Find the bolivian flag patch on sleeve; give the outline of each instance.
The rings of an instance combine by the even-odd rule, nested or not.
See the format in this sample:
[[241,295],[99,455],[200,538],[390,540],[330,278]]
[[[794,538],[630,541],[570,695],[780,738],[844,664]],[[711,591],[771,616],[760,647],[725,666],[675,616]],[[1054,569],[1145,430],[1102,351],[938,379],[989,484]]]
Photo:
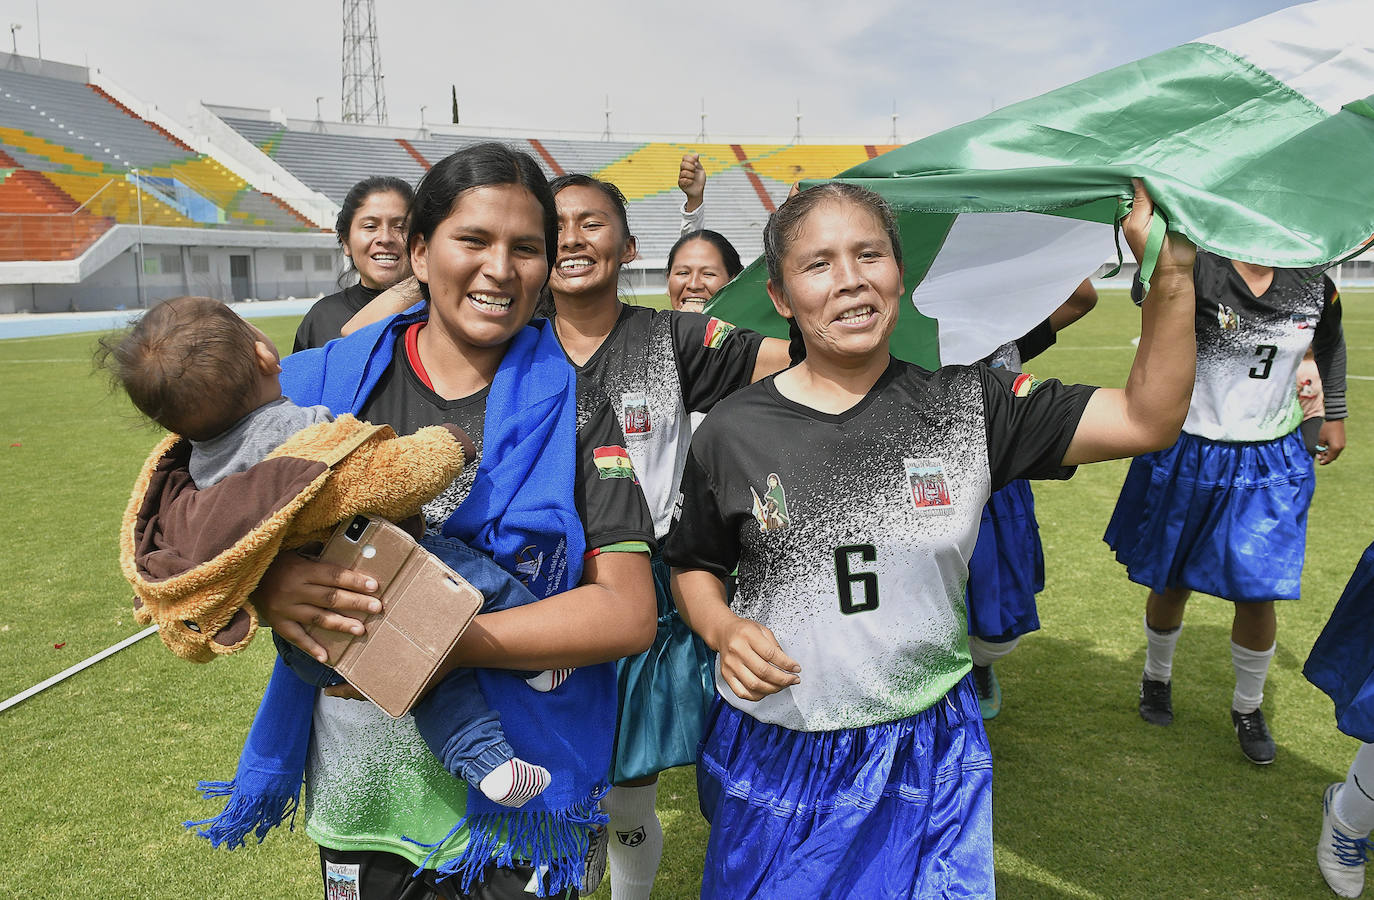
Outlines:
[[593,453],[594,462],[600,479],[626,478],[633,479],[635,475],[631,461],[625,448],[621,446],[604,446],[594,448]]
[[1043,383],[1027,373],[1022,373],[1016,377],[1012,384],[1012,392],[1015,397],[1024,397],[1028,396]]
[[707,323],[703,342],[704,346],[710,349],[717,349],[721,347],[725,339],[731,331],[735,330],[736,326],[712,316]]

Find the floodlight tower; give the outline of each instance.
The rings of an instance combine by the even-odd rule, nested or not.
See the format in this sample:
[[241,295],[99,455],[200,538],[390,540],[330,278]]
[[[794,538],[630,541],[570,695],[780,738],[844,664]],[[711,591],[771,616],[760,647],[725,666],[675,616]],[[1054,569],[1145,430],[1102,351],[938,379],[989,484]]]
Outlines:
[[343,0],[342,88],[341,92],[342,106],[341,119],[345,122],[364,122],[387,123],[387,109],[377,36],[374,0]]

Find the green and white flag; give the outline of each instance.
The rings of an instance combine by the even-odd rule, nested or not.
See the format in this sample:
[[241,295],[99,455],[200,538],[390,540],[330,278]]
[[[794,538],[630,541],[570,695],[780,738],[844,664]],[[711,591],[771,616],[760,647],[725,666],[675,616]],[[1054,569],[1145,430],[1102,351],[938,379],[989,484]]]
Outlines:
[[[863,185],[885,196],[897,213],[903,241],[907,296],[893,341],[894,354],[927,367],[973,361],[1032,329],[1105,261],[1126,252],[1113,227],[1132,194],[1131,176],[1141,177],[1169,225],[1201,247],[1227,257],[1281,267],[1322,266],[1358,251],[1374,231],[1374,0],[1320,0],[1293,7],[1110,70],[909,144],[842,173],[837,179]],[[763,291],[767,271],[759,259],[718,295],[710,314],[778,337],[787,330]]]

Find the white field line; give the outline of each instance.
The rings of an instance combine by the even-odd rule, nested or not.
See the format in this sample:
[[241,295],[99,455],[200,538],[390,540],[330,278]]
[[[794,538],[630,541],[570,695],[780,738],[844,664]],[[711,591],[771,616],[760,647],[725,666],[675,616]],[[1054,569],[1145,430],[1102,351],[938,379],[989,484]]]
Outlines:
[[44,364],[73,363],[84,363],[90,361],[86,359],[76,358],[38,358],[36,359],[0,359],[0,364],[31,364],[40,363]]
[[17,694],[0,704],[0,713],[108,657],[158,631],[158,625],[152,625],[108,648]]

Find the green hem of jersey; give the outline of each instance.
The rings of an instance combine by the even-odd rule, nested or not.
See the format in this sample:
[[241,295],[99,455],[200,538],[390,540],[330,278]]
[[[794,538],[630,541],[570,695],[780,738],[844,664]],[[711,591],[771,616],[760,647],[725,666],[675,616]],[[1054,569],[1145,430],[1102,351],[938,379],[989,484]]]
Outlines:
[[616,552],[635,552],[650,553],[651,551],[647,542],[641,541],[623,541],[614,543],[594,549],[601,553]]
[[[398,839],[372,836],[346,836],[338,835],[316,826],[307,819],[305,831],[308,837],[318,845],[340,851],[365,851],[384,852],[402,856],[418,867],[423,863],[430,850]],[[466,834],[455,846],[437,853],[429,862],[428,868],[435,869],[450,860],[461,856],[467,845]]]

